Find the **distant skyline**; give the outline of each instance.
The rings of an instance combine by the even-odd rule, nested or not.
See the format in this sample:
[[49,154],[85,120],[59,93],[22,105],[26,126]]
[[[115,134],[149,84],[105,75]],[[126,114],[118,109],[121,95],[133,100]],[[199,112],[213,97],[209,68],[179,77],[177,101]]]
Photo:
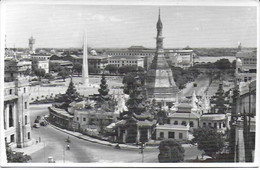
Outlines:
[[140,45],[150,48],[155,48],[156,24],[158,17],[158,9],[161,8],[161,19],[163,24],[164,48],[182,48],[189,46],[194,48],[203,47],[237,47],[240,41],[244,47],[256,47],[257,41],[257,24],[256,15],[257,11],[256,7],[250,6],[246,7],[236,6],[143,6],[122,6],[118,5],[114,6],[80,5],[45,5],[41,4],[29,5],[25,5],[21,4],[17,5],[7,5],[5,18],[6,44],[8,48],[17,47],[25,48],[28,47],[28,39],[32,36],[36,39],[35,48],[81,48],[83,43],[83,33],[86,28],[87,32],[88,46],[95,48],[126,48],[135,45]]

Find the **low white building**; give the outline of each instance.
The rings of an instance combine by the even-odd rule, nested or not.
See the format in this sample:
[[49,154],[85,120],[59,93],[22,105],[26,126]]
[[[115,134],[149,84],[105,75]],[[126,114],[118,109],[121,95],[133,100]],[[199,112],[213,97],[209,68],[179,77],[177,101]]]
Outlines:
[[208,127],[217,129],[217,132],[225,133],[226,130],[230,128],[229,123],[231,116],[231,114],[229,113],[225,114],[203,114],[200,119],[200,127],[204,128]]
[[49,73],[49,60],[39,60],[37,66],[39,69],[44,69],[45,71],[45,73]]
[[144,69],[144,57],[142,56],[113,56],[108,58],[108,64],[115,65],[116,67],[129,66],[129,65],[131,66],[135,65],[139,67],[143,67]]
[[184,140],[188,140],[188,134],[189,128],[188,126],[180,125],[164,124],[166,125],[157,125],[156,128],[156,138],[157,140],[168,139]]

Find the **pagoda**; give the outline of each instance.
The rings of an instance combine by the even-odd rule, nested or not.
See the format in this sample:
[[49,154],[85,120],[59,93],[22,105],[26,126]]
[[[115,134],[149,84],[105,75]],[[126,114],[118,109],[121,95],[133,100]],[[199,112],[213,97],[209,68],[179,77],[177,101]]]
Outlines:
[[156,49],[155,55],[147,73],[146,84],[147,91],[148,93],[148,97],[151,98],[155,99],[156,101],[160,101],[164,100],[168,102],[174,102],[177,94],[179,90],[174,81],[172,71],[167,62],[165,58],[163,46],[163,41],[164,37],[162,35],[162,29],[163,27],[160,16],[160,9],[159,11],[159,15],[157,25]]

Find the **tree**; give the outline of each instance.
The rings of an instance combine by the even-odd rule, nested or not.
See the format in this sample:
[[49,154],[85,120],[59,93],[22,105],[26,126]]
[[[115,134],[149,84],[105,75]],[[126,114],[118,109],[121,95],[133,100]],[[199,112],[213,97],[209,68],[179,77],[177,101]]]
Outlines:
[[9,147],[7,143],[6,144],[6,152],[7,162],[10,163],[26,163],[31,160],[33,160],[30,158],[32,157],[21,152],[13,152],[11,148]]
[[43,69],[36,69],[34,72],[37,77],[39,77],[40,81],[41,79],[41,78],[45,76],[45,70]]
[[118,69],[115,65],[110,64],[106,66],[105,69],[106,70],[110,72],[110,75],[112,73],[116,73]]
[[62,70],[62,68],[59,63],[54,62],[56,63],[52,62],[50,62],[49,65],[49,70],[51,71],[58,72]]
[[226,70],[231,68],[231,64],[229,60],[227,59],[221,59],[219,60],[218,60],[214,63],[216,67],[217,68],[221,70]]
[[118,71],[120,74],[124,74],[135,71],[137,70],[137,66],[133,65],[134,66],[130,65],[126,65],[126,66],[119,67]]
[[51,73],[47,73],[46,75],[45,73],[45,78],[49,80],[50,81],[52,79],[54,79],[53,75]]
[[180,143],[173,139],[169,139],[165,140],[161,141],[159,147],[160,152],[158,156],[158,159],[160,163],[178,162],[180,162],[184,161],[184,154],[185,150],[184,149],[181,145]]
[[100,96],[101,99],[105,101],[107,101],[109,98],[108,94],[109,92],[108,86],[106,82],[105,76],[103,75],[102,74],[101,84],[100,85],[100,89],[98,89]]
[[77,62],[73,64],[73,69],[72,67],[73,72],[75,72],[79,75],[81,72],[82,74],[82,64],[78,62]]
[[35,72],[36,69],[38,69],[38,60],[34,58],[30,61],[32,61],[32,72]]
[[59,77],[60,75],[63,79],[65,83],[66,76],[67,78],[69,76],[69,72],[65,69],[62,69],[58,74]]
[[210,128],[197,128],[199,129],[194,129],[193,134],[194,138],[192,140],[193,143],[197,143],[198,145],[198,149],[203,150],[208,155],[212,157],[215,157],[216,152],[220,151],[224,146],[224,140],[221,134],[216,131],[216,129]]
[[72,80],[72,77],[71,80],[67,90],[65,94],[66,98],[66,101],[68,104],[72,102],[77,100],[80,96],[76,89]]

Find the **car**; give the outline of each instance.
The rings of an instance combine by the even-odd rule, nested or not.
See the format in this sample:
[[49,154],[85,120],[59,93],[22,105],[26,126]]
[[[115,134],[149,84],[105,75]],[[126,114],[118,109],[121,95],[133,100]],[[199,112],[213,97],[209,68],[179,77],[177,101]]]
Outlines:
[[47,126],[47,122],[43,121],[39,124],[42,126]]
[[39,128],[40,127],[39,123],[34,123],[33,127],[35,128]]

